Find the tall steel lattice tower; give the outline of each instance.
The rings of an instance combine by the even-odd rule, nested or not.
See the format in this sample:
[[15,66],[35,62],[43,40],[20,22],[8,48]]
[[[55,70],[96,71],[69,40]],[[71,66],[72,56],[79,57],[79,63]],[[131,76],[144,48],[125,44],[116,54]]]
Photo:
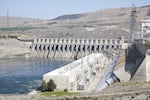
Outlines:
[[131,51],[128,49],[132,48],[132,44],[133,45],[135,41],[134,41],[136,38],[136,8],[133,4],[132,6],[132,9],[130,19],[130,24],[129,29],[130,29],[128,37],[128,44],[127,53],[127,57],[129,55],[129,51]]
[[131,46],[136,38],[136,8],[133,4],[132,8],[130,20],[130,26],[129,39],[129,44],[131,44]]

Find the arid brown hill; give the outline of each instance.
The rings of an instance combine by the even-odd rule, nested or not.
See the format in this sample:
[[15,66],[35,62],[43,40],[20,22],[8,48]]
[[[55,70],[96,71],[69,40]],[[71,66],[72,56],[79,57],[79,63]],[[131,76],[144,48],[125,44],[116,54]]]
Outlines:
[[[20,21],[18,21],[22,19],[18,18],[12,19],[10,17],[10,22],[14,22],[12,21],[17,20],[15,25],[10,23],[10,28],[5,28],[1,21],[1,16],[0,19],[0,27],[2,27],[4,28],[0,28],[0,33],[6,32],[10,33],[11,32],[19,34],[26,34],[38,37],[55,37],[59,38],[62,37],[69,38],[67,37],[72,37],[79,38],[77,37],[84,38],[117,38],[123,36],[127,36],[129,33],[130,18],[131,12],[131,8],[118,8],[114,9],[106,9],[88,13],[78,14],[66,15],[60,16],[56,18],[48,20],[43,20],[31,19]],[[140,23],[141,25],[141,20],[146,19],[150,19],[150,6],[145,6],[141,7],[137,7],[137,31],[139,31],[140,33],[141,28]]]

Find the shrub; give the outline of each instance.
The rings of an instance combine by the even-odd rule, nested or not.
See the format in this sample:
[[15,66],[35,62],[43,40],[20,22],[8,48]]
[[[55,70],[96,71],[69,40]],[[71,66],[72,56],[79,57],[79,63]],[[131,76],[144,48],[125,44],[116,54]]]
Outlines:
[[48,90],[47,84],[44,80],[41,85],[41,91],[44,92]]
[[44,80],[42,83],[40,89],[42,92],[50,91],[54,91],[55,88],[56,90],[56,85],[52,79],[51,78],[47,84]]
[[64,92],[68,92],[68,90],[66,89],[64,89]]
[[52,79],[51,78],[47,84],[47,87],[48,91],[54,91],[55,88],[56,90],[56,85]]

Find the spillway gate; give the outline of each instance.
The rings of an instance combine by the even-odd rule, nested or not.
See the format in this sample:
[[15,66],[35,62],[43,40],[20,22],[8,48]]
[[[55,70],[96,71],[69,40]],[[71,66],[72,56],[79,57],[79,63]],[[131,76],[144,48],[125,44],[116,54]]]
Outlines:
[[31,48],[31,52],[32,56],[37,57],[55,58],[66,58],[77,59],[81,57],[85,56],[92,53],[100,53],[106,50],[110,50],[121,49],[122,47],[123,42],[124,44],[124,39],[120,38],[122,39],[83,39],[77,38],[79,39],[71,38],[37,38],[33,40]]

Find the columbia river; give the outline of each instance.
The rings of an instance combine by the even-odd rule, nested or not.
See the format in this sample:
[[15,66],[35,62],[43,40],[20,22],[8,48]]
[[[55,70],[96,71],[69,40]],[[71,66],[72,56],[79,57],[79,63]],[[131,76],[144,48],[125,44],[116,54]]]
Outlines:
[[47,73],[48,72],[56,69],[64,65],[69,63],[71,61],[67,61],[55,60],[49,59],[31,58],[18,57],[16,58],[6,58],[0,59],[0,94],[26,94],[36,89],[41,85],[43,74]]

